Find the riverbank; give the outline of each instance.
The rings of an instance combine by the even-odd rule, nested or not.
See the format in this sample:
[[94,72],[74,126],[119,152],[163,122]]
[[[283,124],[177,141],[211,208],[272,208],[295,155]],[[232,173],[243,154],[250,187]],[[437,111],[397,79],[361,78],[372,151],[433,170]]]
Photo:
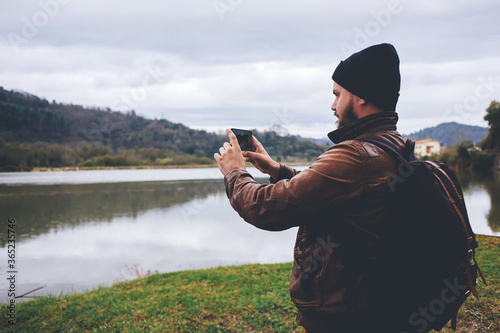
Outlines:
[[[102,287],[85,293],[55,297],[42,297],[27,302],[15,303],[16,326],[8,324],[8,309],[6,305],[0,306],[1,316],[0,328],[1,332],[107,332],[111,331],[130,332],[146,330],[156,332],[304,332],[294,321],[296,310],[288,295],[288,285],[291,268],[291,263],[280,264],[231,266],[202,270],[157,274],[118,284],[106,288]],[[459,315],[457,332],[497,332],[500,328],[500,294],[500,268],[497,261],[500,256],[500,238],[478,235],[479,246],[477,257],[489,284],[485,286],[479,281],[478,289],[481,299],[469,297]],[[448,327],[441,332],[453,332]]]
[[131,170],[154,169],[169,169],[192,168],[208,168],[217,167],[216,163],[211,164],[199,164],[177,165],[151,165],[129,166],[100,166],[86,167],[82,166],[62,167],[35,167],[30,170],[25,171],[32,172],[39,172],[62,171],[69,171],[92,170]]
[[[210,168],[219,167],[215,162],[211,164],[190,164],[168,165],[150,165],[128,166],[81,166],[59,167],[35,167],[27,169],[18,169],[0,170],[0,172],[40,172],[63,171],[70,171],[93,170],[131,170],[154,169],[180,169],[203,168]],[[313,163],[313,161],[303,161],[301,162],[297,162],[285,163],[289,166],[295,167],[300,166],[309,165]],[[246,163],[246,167],[252,167],[251,163]]]
[[174,165],[149,165],[127,166],[78,166],[56,167],[42,167],[22,168],[5,170],[1,170],[0,172],[40,172],[63,171],[70,171],[93,170],[131,170],[154,169],[170,169],[193,168],[208,168],[217,167],[217,164],[215,162],[212,164],[196,164]]

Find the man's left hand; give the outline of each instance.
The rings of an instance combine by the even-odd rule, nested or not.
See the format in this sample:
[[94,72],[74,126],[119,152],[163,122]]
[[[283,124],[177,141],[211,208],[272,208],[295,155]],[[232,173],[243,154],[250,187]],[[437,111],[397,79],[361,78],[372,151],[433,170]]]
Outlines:
[[219,153],[214,153],[214,158],[217,162],[220,170],[224,176],[230,170],[239,167],[245,168],[245,161],[236,137],[230,129],[225,129],[228,135],[231,143],[225,142],[221,148],[220,146]]

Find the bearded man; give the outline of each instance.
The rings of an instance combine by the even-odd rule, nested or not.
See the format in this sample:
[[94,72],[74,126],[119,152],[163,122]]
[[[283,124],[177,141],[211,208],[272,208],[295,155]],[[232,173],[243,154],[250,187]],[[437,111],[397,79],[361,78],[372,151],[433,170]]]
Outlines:
[[[396,127],[398,116],[395,111],[400,89],[399,57],[392,44],[379,44],[367,48],[352,55],[337,66],[332,76],[334,100],[331,109],[338,120],[338,128],[327,135],[335,144],[325,152],[307,169],[300,172],[273,160],[259,141],[253,136],[254,152],[240,150],[236,137],[231,131],[227,131],[230,141],[225,143],[214,156],[224,177],[227,195],[232,206],[246,222],[265,230],[278,231],[299,226],[294,252],[294,260],[290,285],[290,295],[298,310],[297,322],[310,333],[333,332],[376,332],[373,319],[370,315],[370,300],[366,272],[377,257],[382,219],[387,215],[387,203],[391,192],[387,182],[387,174],[397,174],[396,161],[382,149],[361,139],[365,137],[381,137],[402,150],[405,144]],[[269,184],[258,184],[245,168],[245,160],[271,177]]]

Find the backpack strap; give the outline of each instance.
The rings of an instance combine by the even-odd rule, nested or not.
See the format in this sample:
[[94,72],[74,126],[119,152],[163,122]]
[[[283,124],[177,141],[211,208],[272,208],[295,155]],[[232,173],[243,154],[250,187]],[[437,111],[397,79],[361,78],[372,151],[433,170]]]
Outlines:
[[[469,231],[469,225],[457,205],[457,203],[452,197],[439,177],[435,175],[436,179],[440,182],[441,186],[444,190],[450,202],[454,208],[462,223],[466,234],[467,245],[468,255],[468,260],[472,262],[473,259],[476,265],[485,285],[487,285],[486,281],[475,259],[475,252],[472,244],[474,241],[473,235]],[[468,283],[471,290],[475,297],[479,299],[479,295],[475,287],[472,276],[471,270],[469,265],[466,266],[466,271],[468,279]],[[460,195],[454,184],[448,175],[437,163],[429,161],[425,161],[435,167],[435,169],[440,171],[453,186],[457,196],[460,198]]]
[[402,151],[389,141],[383,138],[375,136],[366,136],[357,140],[369,142],[373,144],[387,152],[391,156],[395,159],[399,159],[402,163],[404,161],[408,162],[416,159],[414,155],[414,147],[415,143],[410,140],[406,140],[405,146]]

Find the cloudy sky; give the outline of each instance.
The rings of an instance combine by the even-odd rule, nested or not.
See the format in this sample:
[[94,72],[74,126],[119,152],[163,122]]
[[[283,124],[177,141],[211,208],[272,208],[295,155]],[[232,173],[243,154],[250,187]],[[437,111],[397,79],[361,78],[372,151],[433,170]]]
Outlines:
[[333,100],[331,74],[339,62],[351,54],[370,45],[385,42],[395,45],[401,60],[402,86],[397,110],[400,115],[399,131],[407,133],[448,121],[485,126],[485,109],[493,99],[500,99],[500,1],[429,0],[339,1],[315,0],[302,1],[222,0],[153,0],[145,1],[45,0],[33,1],[17,0],[0,2],[0,87],[25,91],[58,102],[105,107],[122,111],[133,109],[139,114],[149,118],[163,118],[192,127],[216,131],[229,127],[266,129],[277,125],[290,134],[321,138],[337,126],[330,107]]

